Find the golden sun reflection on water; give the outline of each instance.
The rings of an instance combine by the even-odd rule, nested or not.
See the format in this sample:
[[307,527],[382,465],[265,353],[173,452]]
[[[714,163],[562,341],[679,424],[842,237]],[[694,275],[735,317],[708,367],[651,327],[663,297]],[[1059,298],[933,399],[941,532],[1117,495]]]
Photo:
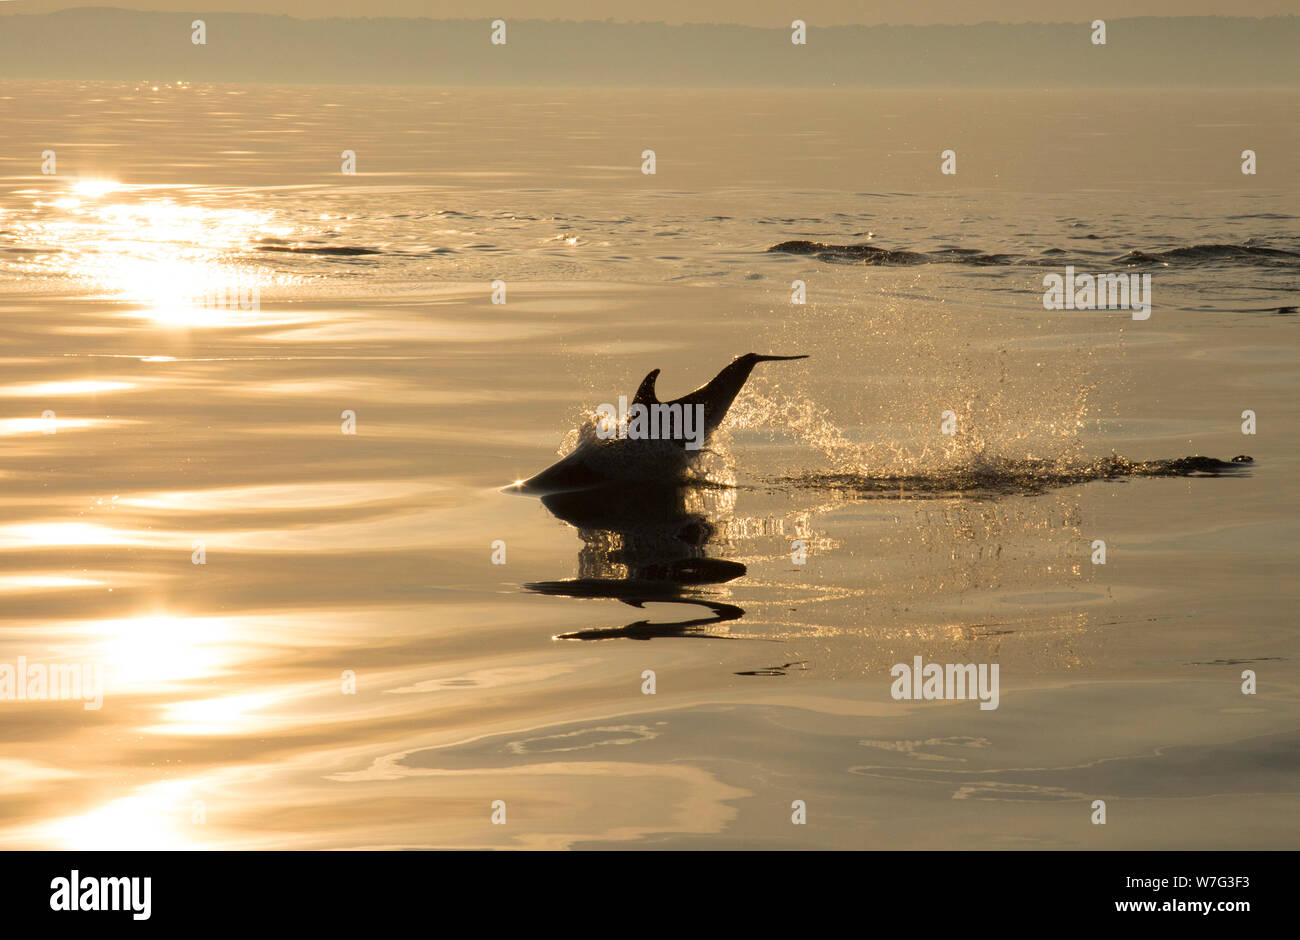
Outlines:
[[0,398],[9,397],[37,397],[42,398],[106,392],[135,388],[136,383],[115,381],[81,380],[79,381],[50,381],[13,385],[0,387]]
[[292,236],[294,227],[280,223],[270,210],[228,207],[220,204],[220,193],[208,192],[190,203],[150,193],[151,186],[126,186],[109,179],[82,179],[60,194],[38,190],[28,191],[38,217],[15,224],[23,245],[33,248],[32,274],[59,274],[92,287],[107,297],[142,308],[129,314],[174,327],[216,327],[248,324],[257,314],[260,289],[280,280],[269,267],[233,260],[232,255],[245,251],[259,238]]
[[50,820],[25,836],[64,850],[111,850],[129,846],[135,850],[175,850],[197,847],[185,824],[196,810],[188,795],[191,785],[186,781],[165,781],[147,787],[134,795],[114,800],[79,815]]
[[60,574],[24,574],[20,575],[0,575],[0,592],[21,592],[62,588],[98,587],[106,584],[105,580],[69,576]]
[[217,675],[227,670],[234,660],[234,655],[222,647],[233,639],[234,629],[225,618],[195,618],[157,614],[126,619],[97,621],[90,625],[85,637],[95,649],[95,661],[105,664],[111,690],[118,692],[138,692],[150,686]]
[[59,432],[128,425],[134,422],[128,420],[72,418],[41,418],[0,418],[0,436],[24,434],[49,434],[52,427]]
[[121,184],[115,181],[104,179],[84,179],[77,182],[73,187],[73,191],[81,195],[95,198],[113,192],[119,191],[123,188]]
[[110,527],[92,523],[74,522],[29,522],[0,527],[0,548],[22,548],[125,545],[140,541]]
[[269,715],[263,720],[255,713],[282,700],[282,695],[278,692],[240,694],[206,699],[175,702],[165,706],[164,722],[158,726],[143,728],[142,731],[166,734],[211,735],[245,734],[253,731],[253,726],[261,724],[269,728],[278,722]]

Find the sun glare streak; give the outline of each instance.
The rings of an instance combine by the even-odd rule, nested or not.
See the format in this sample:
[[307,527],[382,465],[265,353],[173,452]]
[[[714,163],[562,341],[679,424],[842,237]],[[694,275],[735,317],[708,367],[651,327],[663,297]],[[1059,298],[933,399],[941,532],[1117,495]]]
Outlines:
[[277,721],[270,717],[260,717],[252,714],[282,699],[282,695],[275,692],[233,695],[207,699],[175,702],[165,706],[164,721],[160,726],[141,730],[170,734],[231,734],[248,733],[251,727],[258,724],[269,725]]
[[91,523],[73,522],[35,522],[31,523],[21,523],[0,527],[0,548],[19,548],[106,545],[124,545],[139,541],[109,527]]
[[106,194],[119,191],[123,188],[121,184],[115,181],[104,179],[86,179],[78,181],[72,188],[75,193],[92,198],[97,198]]
[[186,781],[165,781],[145,788],[135,795],[114,800],[80,815],[56,819],[42,825],[33,834],[44,844],[51,843],[66,850],[119,850],[126,845],[135,850],[176,850],[195,847],[192,834],[178,823],[190,821],[192,801],[188,799],[189,785]]
[[0,397],[38,397],[42,398],[59,396],[89,394],[122,390],[135,387],[135,383],[91,380],[55,381],[12,385],[0,387]]
[[98,621],[90,625],[88,638],[94,649],[94,661],[103,663],[107,671],[110,690],[116,694],[140,691],[147,686],[216,675],[226,670],[234,654],[222,646],[231,642],[234,630],[230,622],[223,618],[192,618],[161,614],[126,619]]
[[21,592],[62,588],[93,587],[103,586],[106,582],[102,580],[89,579],[58,575],[47,575],[31,574],[29,575],[8,575],[0,576],[0,592]]
[[51,419],[45,418],[0,418],[0,436],[23,434],[49,434],[52,428],[60,432],[96,427],[122,426],[133,422],[119,420],[64,418]]

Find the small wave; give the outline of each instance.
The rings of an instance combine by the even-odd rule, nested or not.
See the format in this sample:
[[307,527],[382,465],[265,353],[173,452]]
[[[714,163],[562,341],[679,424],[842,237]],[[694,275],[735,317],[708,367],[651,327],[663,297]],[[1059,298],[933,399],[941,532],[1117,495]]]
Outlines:
[[930,260],[925,254],[904,250],[889,250],[866,244],[838,245],[802,240],[795,240],[781,243],[766,249],[770,252],[815,255],[819,260],[835,263],[857,263],[887,265],[924,264]]
[[[1056,264],[1065,250],[1050,247],[1034,258],[1016,254],[946,246],[929,252],[883,248],[870,244],[836,244],[805,240],[790,240],[771,246],[766,251],[800,255],[811,255],[826,263],[880,265],[911,265],[942,263],[991,266]],[[1205,244],[1179,247],[1160,251],[1132,250],[1112,260],[1113,264],[1128,266],[1148,265],[1233,263],[1269,266],[1292,266],[1300,264],[1300,252],[1256,245]]]
[[382,254],[381,250],[355,246],[283,245],[262,244],[256,247],[259,251],[332,256],[350,256]]
[[931,252],[920,252],[904,249],[887,249],[864,243],[840,245],[803,240],[781,242],[767,249],[768,252],[813,255],[819,260],[830,263],[880,265],[915,265],[933,263],[951,263],[981,265],[1004,265],[1016,263],[1021,257],[1017,255],[985,252],[981,250],[947,246]]
[[1282,249],[1248,245],[1216,244],[1202,244],[1175,248],[1162,251],[1148,252],[1133,250],[1115,259],[1116,263],[1127,265],[1210,262],[1237,262],[1251,264],[1294,264],[1300,261],[1300,253]]
[[1135,461],[1116,455],[1105,458],[1083,462],[1028,459],[1004,460],[982,460],[978,464],[924,473],[877,475],[839,472],[827,473],[804,473],[779,477],[768,481],[777,485],[829,490],[850,498],[885,498],[908,499],[942,498],[951,496],[986,497],[1009,495],[1035,495],[1049,490],[1088,482],[1136,477],[1181,477],[1242,475],[1253,465],[1253,458],[1242,455],[1227,461],[1201,456],[1145,461]]

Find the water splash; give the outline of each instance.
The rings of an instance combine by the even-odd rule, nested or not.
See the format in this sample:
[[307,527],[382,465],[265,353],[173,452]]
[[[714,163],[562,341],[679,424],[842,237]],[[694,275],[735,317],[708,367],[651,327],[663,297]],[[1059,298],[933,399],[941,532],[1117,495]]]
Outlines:
[[1227,461],[1201,456],[1143,461],[1134,461],[1113,453],[1107,457],[1080,460],[1070,459],[1045,460],[1035,459],[982,458],[966,466],[919,474],[800,473],[776,478],[770,482],[780,485],[828,490],[848,498],[939,498],[959,496],[988,498],[1009,495],[1036,495],[1052,489],[1086,482],[1134,477],[1218,476],[1245,474],[1253,463],[1252,458],[1242,455]]
[[[996,421],[1008,404],[1000,387],[984,404],[982,395],[973,391],[954,413],[959,430],[951,435],[913,435],[912,440],[888,437],[866,442],[853,439],[825,408],[810,399],[748,388],[733,408],[725,430],[787,433],[825,457],[830,467],[817,469],[802,466],[762,478],[770,485],[822,490],[841,498],[934,498],[958,495],[974,497],[1038,493],[1083,482],[1138,477],[1207,476],[1239,475],[1248,472],[1253,460],[1244,454],[1227,461],[1201,455],[1166,459],[1136,460],[1114,453],[1099,457],[1085,453],[1082,433],[1086,426],[1092,385],[1080,384],[1071,401],[1059,414],[1024,420]],[[981,416],[993,416],[993,422],[981,424]]]

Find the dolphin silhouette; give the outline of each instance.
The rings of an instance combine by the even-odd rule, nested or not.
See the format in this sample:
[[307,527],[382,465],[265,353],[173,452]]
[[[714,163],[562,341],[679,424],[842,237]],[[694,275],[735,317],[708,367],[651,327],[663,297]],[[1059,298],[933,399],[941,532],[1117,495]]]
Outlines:
[[[549,494],[594,488],[629,480],[665,483],[664,477],[679,471],[689,462],[684,439],[661,441],[624,439],[598,442],[585,440],[571,453],[536,475],[509,488],[513,491],[536,494]],[[806,355],[783,356],[748,353],[735,359],[706,384],[682,397],[666,403],[657,398],[655,384],[661,370],[653,369],[640,383],[632,403],[649,407],[655,405],[682,406],[681,410],[701,406],[703,411],[703,436],[706,441],[719,426],[756,365],[761,362],[803,359]]]

